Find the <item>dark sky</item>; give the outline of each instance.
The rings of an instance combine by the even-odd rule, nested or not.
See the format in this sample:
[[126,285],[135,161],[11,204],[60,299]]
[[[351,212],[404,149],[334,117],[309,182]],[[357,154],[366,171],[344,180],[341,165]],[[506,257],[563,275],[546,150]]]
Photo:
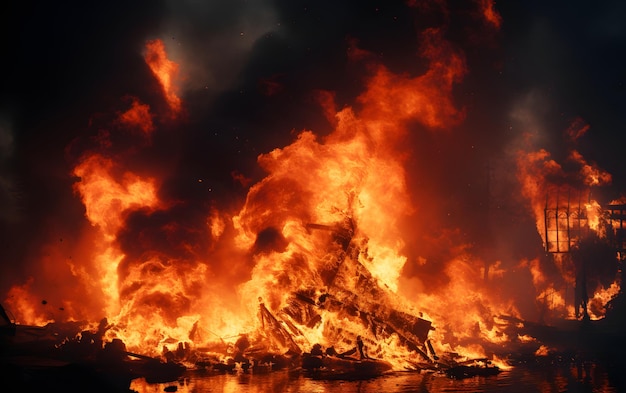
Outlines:
[[[467,110],[466,122],[453,131],[445,158],[429,156],[429,141],[414,149],[423,155],[414,164],[432,160],[442,178],[441,191],[463,194],[457,187],[460,177],[480,176],[486,161],[499,158],[528,127],[540,135],[538,145],[558,156],[563,154],[563,132],[578,117],[590,126],[577,148],[585,157],[613,175],[613,185],[605,189],[605,201],[619,197],[626,188],[626,169],[622,163],[626,109],[626,24],[626,3],[619,1],[498,1],[495,6],[503,19],[499,31],[484,25],[477,13],[479,1],[417,1],[412,9],[404,1],[304,1],[295,0],[141,1],[127,2],[13,2],[2,13],[3,81],[0,87],[0,263],[13,273],[44,239],[77,231],[84,209],[72,191],[71,168],[81,145],[97,132],[98,124],[122,108],[125,97],[134,96],[156,108],[163,105],[156,83],[141,56],[146,40],[164,39],[172,60],[179,62],[183,79],[181,93],[188,115],[184,124],[161,126],[171,132],[155,138],[154,146],[138,160],[175,169],[162,191],[170,197],[187,200],[200,211],[207,204],[207,184],[216,199],[229,203],[245,198],[245,189],[231,179],[233,170],[257,181],[263,175],[256,163],[257,155],[293,142],[293,130],[311,129],[322,135],[331,131],[312,92],[321,89],[335,92],[338,106],[351,105],[362,90],[367,68],[348,61],[348,48],[355,44],[394,72],[418,75],[426,69],[419,55],[418,33],[426,28],[446,26],[446,37],[465,52],[469,73],[456,92],[456,102]],[[475,153],[466,154],[461,146],[476,146]],[[205,180],[201,190],[197,188],[197,179]],[[270,86],[279,89],[269,96]]]

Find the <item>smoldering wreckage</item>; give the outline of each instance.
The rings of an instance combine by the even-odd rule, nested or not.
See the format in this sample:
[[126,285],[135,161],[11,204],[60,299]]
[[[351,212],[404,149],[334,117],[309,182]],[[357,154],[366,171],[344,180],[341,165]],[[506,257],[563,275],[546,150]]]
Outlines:
[[[171,342],[177,348],[170,350],[165,345],[159,356],[149,356],[128,351],[120,338],[105,340],[106,332],[116,328],[104,318],[95,328],[89,329],[86,322],[54,322],[41,327],[16,324],[10,316],[10,310],[2,309],[1,344],[2,354],[0,358],[4,379],[15,382],[22,389],[59,387],[65,391],[81,391],[87,387],[92,391],[128,391],[132,379],[143,378],[149,383],[162,383],[176,381],[187,372],[200,371],[206,373],[249,373],[256,374],[280,371],[298,372],[309,378],[354,380],[374,378],[393,372],[429,372],[452,378],[496,375],[502,370],[488,358],[468,358],[455,353],[435,353],[429,333],[436,329],[430,320],[387,306],[391,302],[377,301],[389,297],[368,270],[358,260],[358,253],[366,252],[353,240],[355,225],[351,219],[334,225],[307,224],[308,231],[321,230],[329,232],[329,261],[319,273],[322,287],[302,289],[290,294],[288,302],[281,309],[272,310],[259,297],[258,312],[260,327],[256,332],[238,335],[234,343],[221,339],[207,346],[195,346],[192,341],[193,331],[189,332],[190,342]],[[306,342],[301,329],[318,327],[329,314],[339,324],[327,323],[324,328],[325,341],[334,343],[325,348],[319,343]],[[545,334],[553,329],[510,318],[510,329],[517,329],[516,334]],[[402,348],[397,355],[381,349],[380,343],[392,341]],[[584,329],[575,328],[571,343],[576,343],[580,334],[587,334]],[[167,389],[177,389],[174,384]]]

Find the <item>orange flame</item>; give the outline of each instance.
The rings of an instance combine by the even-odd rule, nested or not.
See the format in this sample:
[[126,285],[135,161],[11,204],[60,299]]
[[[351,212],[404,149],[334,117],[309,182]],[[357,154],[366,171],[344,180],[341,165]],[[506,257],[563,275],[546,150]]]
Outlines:
[[461,53],[448,42],[442,38],[442,31],[438,29],[428,29],[422,35],[423,44],[422,53],[430,62],[431,68],[423,75],[413,78],[403,75],[395,75],[381,65],[377,67],[375,75],[369,82],[366,90],[358,99],[364,106],[362,117],[368,121],[371,132],[382,133],[374,136],[380,138],[392,128],[409,120],[414,119],[433,129],[444,129],[458,124],[464,119],[465,113],[456,109],[452,101],[451,93],[455,84],[461,81],[466,72],[465,60]]
[[101,276],[101,285],[105,293],[109,297],[107,315],[117,315],[119,295],[117,271],[118,265],[123,256],[115,244],[116,234],[123,225],[125,215],[134,210],[146,208],[155,209],[160,203],[156,193],[155,179],[144,180],[134,173],[118,169],[113,160],[100,155],[95,154],[85,158],[74,170],[74,174],[81,179],[75,184],[75,190],[81,197],[86,209],[86,217],[92,225],[98,227],[101,239],[97,244],[96,257],[96,263],[99,268]]
[[495,0],[480,0],[480,5],[482,9],[483,15],[486,21],[491,24],[494,28],[499,29],[502,23],[502,19],[498,12],[494,8],[495,4]]
[[[255,262],[251,280],[241,286],[241,290],[248,299],[260,298],[269,309],[277,311],[287,306],[294,292],[311,288],[342,296],[354,292],[365,310],[389,307],[417,314],[417,308],[443,325],[434,333],[440,343],[434,345],[440,350],[485,354],[476,344],[482,340],[500,343],[509,339],[493,315],[517,313],[510,300],[495,300],[475,277],[482,277],[480,269],[484,264],[465,255],[449,262],[447,274],[451,283],[440,291],[447,296],[414,293],[412,299],[403,299],[398,292],[401,271],[407,260],[402,252],[407,234],[400,232],[400,221],[416,210],[408,194],[403,163],[403,152],[397,150],[406,133],[406,122],[415,121],[433,131],[450,128],[463,120],[464,112],[454,106],[451,97],[454,84],[460,81],[466,71],[463,56],[442,38],[440,30],[430,29],[424,35],[423,54],[430,60],[431,68],[421,76],[395,75],[381,65],[373,66],[374,74],[357,100],[362,106],[358,113],[348,106],[334,114],[335,131],[320,142],[311,131],[303,131],[290,146],[259,156],[259,162],[269,175],[250,189],[244,208],[232,219],[237,231],[236,245],[243,250],[253,250]],[[299,329],[304,345],[337,343],[338,338],[334,326],[342,326],[342,332],[361,332],[364,327],[355,321],[323,312],[321,324],[313,329]],[[393,338],[378,345],[379,354],[387,359],[398,357],[411,358],[411,354],[399,347]],[[320,97],[326,113],[330,114],[335,106],[330,93]],[[261,234],[273,233],[271,244],[258,251]],[[334,248],[328,246],[329,232],[335,237]],[[490,276],[502,274],[496,262]],[[466,310],[455,318],[449,309]],[[329,271],[334,272],[330,279],[323,274]],[[404,364],[400,360],[394,366],[401,368]],[[366,288],[361,288],[364,282],[370,283]],[[375,281],[368,281],[369,273]],[[339,268],[348,273],[337,273]]]
[[154,179],[145,180],[133,173],[122,169],[120,175],[116,174],[119,170],[112,159],[97,154],[85,158],[74,170],[74,174],[80,178],[74,187],[81,196],[86,208],[86,216],[93,225],[97,225],[107,237],[113,238],[123,224],[124,215],[127,211],[145,207],[154,208],[159,204],[156,194],[156,185]]
[[168,59],[166,53],[165,46],[162,40],[157,39],[146,42],[146,51],[144,58],[146,62],[161,85],[167,102],[173,115],[176,116],[180,113],[182,105],[181,100],[176,93],[174,81],[178,73],[179,65]]
[[573,150],[570,155],[570,159],[574,162],[578,163],[581,167],[580,171],[580,175],[582,176],[584,184],[588,186],[599,186],[609,184],[612,180],[612,176],[607,172],[600,169],[594,165],[588,163],[579,152]]
[[[581,241],[590,238],[591,234],[603,238],[607,235],[607,224],[611,226],[600,203],[591,198],[590,187],[602,186],[610,183],[612,179],[610,174],[587,161],[577,150],[570,149],[567,159],[571,165],[565,167],[572,169],[569,173],[553,159],[547,150],[519,150],[517,158],[518,177],[522,192],[534,214],[537,230],[543,241],[545,250],[551,253],[551,262],[543,265],[534,261],[529,266],[537,292],[537,300],[542,305],[569,318],[574,318],[577,314],[575,308],[566,294],[569,287],[581,292],[580,287],[584,281],[580,266],[576,267],[570,256],[570,251],[576,250]],[[585,134],[590,127],[577,117],[564,134],[571,143],[575,142]],[[550,263],[554,264],[561,276],[557,278],[561,283],[557,285],[543,270]],[[608,301],[601,291],[588,295],[597,302],[601,300]],[[592,317],[599,317],[596,312]]]
[[140,103],[138,99],[134,98],[130,108],[119,116],[119,121],[124,125],[133,129],[137,129],[147,136],[150,136],[154,130],[154,126],[151,113],[150,112],[150,107],[146,104]]

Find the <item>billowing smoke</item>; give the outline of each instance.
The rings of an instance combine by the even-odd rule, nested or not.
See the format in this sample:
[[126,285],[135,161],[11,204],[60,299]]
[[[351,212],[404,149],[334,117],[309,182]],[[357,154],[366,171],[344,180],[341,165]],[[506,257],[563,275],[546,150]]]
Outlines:
[[243,69],[249,61],[255,45],[263,38],[281,34],[281,24],[272,1],[230,1],[222,0],[210,2],[182,1],[170,1],[166,2],[167,14],[162,23],[160,38],[165,42],[169,54],[176,61],[185,65],[185,76],[180,82],[181,87],[189,94],[213,96],[231,88],[238,82]]

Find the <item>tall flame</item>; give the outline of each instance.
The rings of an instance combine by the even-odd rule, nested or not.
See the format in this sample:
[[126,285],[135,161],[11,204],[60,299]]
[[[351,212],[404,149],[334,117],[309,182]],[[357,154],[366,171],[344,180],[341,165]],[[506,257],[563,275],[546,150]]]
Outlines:
[[116,236],[118,232],[124,225],[125,216],[132,211],[145,208],[154,209],[159,205],[154,179],[144,179],[133,173],[122,170],[121,176],[116,176],[115,172],[120,170],[115,165],[112,159],[95,154],[86,158],[74,169],[74,173],[80,180],[75,184],[75,188],[81,197],[86,208],[86,216],[91,224],[98,227],[101,238],[97,243],[96,259],[101,275],[101,286],[109,297],[107,315],[116,315],[118,311],[119,298],[118,291],[117,269],[123,255],[116,245]]
[[158,39],[156,40],[148,41],[146,45],[146,51],[144,57],[146,62],[161,85],[164,93],[165,98],[170,108],[173,118],[178,115],[182,107],[182,103],[176,92],[175,78],[178,76],[178,64],[168,59],[163,41]]

